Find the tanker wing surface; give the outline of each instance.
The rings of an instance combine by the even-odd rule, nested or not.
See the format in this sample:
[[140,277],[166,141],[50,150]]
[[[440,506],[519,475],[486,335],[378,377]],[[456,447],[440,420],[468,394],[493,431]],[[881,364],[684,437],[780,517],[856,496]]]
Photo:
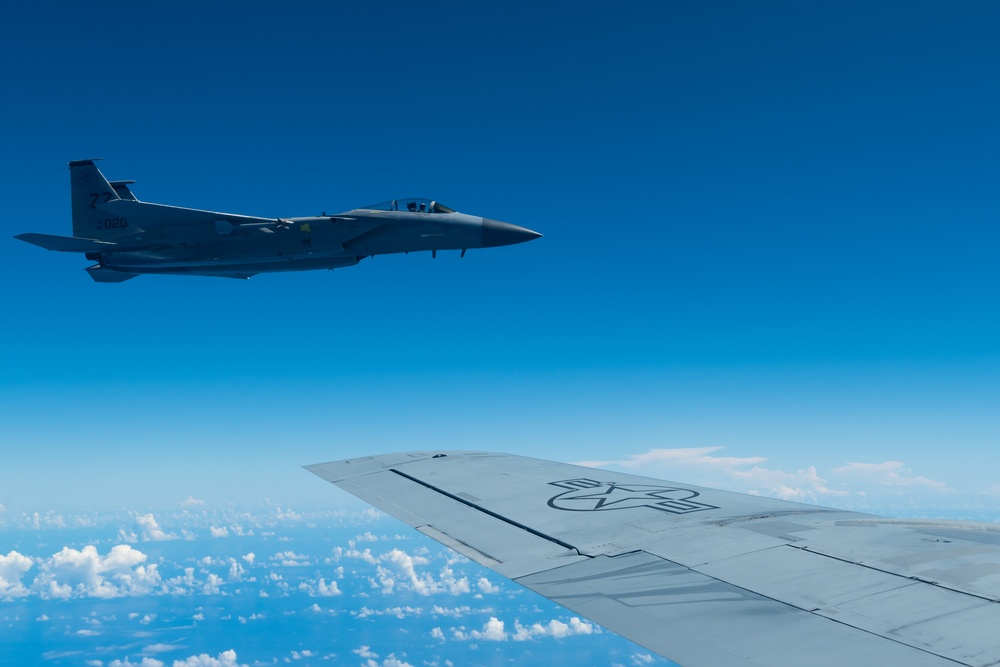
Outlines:
[[1000,528],[982,524],[898,520],[511,455],[477,452],[433,451],[394,454],[312,465],[307,469],[482,565],[683,666],[756,665],[776,667],[861,665],[899,666],[994,665],[1000,662],[1000,603]]

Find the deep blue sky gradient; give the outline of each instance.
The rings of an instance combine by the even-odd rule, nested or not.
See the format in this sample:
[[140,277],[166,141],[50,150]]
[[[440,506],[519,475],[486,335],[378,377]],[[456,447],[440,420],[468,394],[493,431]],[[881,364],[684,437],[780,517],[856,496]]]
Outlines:
[[[85,504],[124,506],[177,502],[190,495],[221,503],[282,499],[326,503],[332,490],[297,468],[303,464],[375,452],[428,447],[498,449],[565,460],[616,460],[657,447],[724,447],[726,455],[763,458],[781,470],[895,460],[964,494],[961,502],[996,503],[1000,401],[999,230],[1000,56],[995,39],[1000,7],[990,2],[800,2],[470,3],[178,3],[54,3],[11,7],[0,30],[6,96],[0,111],[7,240],[0,240],[0,277],[5,285],[0,360],[0,504],[25,510]],[[91,283],[81,257],[45,252],[9,238],[25,231],[70,233],[67,160],[100,156],[108,178],[134,178],[140,200],[264,216],[288,216],[340,211],[396,196],[429,196],[460,210],[534,228],[546,236],[522,246],[450,254],[377,257],[351,269],[228,280],[144,276],[118,286]]]

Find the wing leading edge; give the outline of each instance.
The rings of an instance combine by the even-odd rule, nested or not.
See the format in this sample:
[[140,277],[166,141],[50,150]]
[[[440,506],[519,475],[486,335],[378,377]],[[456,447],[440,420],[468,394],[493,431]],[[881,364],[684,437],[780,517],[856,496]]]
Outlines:
[[473,560],[647,648],[688,667],[743,664],[777,666],[850,664],[983,666],[1000,664],[1000,530],[986,525],[901,521],[513,455],[449,451],[404,453],[311,465],[307,469]]

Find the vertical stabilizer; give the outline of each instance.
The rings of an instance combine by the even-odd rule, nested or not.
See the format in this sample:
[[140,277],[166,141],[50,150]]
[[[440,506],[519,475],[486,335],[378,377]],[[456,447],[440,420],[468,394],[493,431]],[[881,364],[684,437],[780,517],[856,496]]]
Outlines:
[[127,233],[127,222],[101,209],[102,205],[121,198],[96,166],[93,160],[70,161],[73,237],[96,239],[107,239]]

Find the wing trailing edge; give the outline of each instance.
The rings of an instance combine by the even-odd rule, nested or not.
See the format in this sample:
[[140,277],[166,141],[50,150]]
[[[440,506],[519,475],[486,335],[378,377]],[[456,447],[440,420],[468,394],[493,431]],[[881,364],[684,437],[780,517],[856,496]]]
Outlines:
[[48,250],[66,252],[79,252],[83,253],[108,251],[116,246],[114,242],[75,237],[69,237],[36,233],[24,233],[13,237],[19,240],[41,247]]

